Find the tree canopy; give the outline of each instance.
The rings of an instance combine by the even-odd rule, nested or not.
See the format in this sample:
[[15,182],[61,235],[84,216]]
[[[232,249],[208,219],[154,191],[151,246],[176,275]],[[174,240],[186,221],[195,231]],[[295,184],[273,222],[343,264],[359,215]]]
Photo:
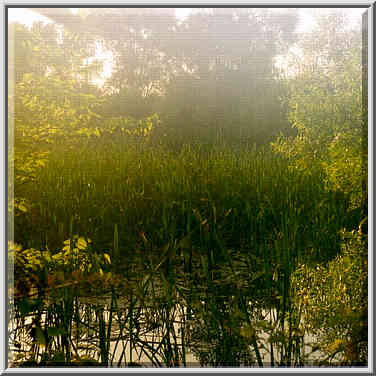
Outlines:
[[276,13],[269,10],[245,9],[206,9],[193,11],[183,20],[176,19],[173,9],[154,9],[120,8],[92,9],[83,16],[71,14],[59,10],[43,8],[37,10],[74,33],[89,34],[101,41],[113,53],[114,61],[113,72],[106,86],[112,97],[104,108],[105,114],[114,111],[119,115],[130,115],[141,118],[158,111],[169,128],[183,136],[207,136],[210,140],[219,133],[227,138],[244,139],[263,142],[287,126],[287,116],[279,116],[282,109],[280,98],[283,89],[277,79],[273,61],[277,55],[287,51],[296,38],[295,28],[298,18],[295,12]]

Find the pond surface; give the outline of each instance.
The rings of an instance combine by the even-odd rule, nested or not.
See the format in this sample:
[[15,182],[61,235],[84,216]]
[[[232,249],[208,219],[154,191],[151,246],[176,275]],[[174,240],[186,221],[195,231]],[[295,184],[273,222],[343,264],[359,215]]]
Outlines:
[[[274,309],[255,311],[255,331],[250,330],[251,326],[242,324],[240,328],[234,328],[234,322],[229,322],[227,327],[220,327],[217,322],[229,317],[228,313],[232,311],[229,305],[227,313],[222,312],[223,317],[213,318],[213,308],[208,307],[209,303],[203,300],[199,302],[200,308],[195,307],[188,312],[187,306],[179,304],[165,304],[161,302],[149,306],[139,304],[133,296],[120,297],[113,295],[96,296],[75,298],[72,307],[72,321],[70,325],[69,342],[74,359],[91,359],[91,366],[124,367],[200,367],[225,366],[258,367],[261,361],[263,366],[277,365],[283,361],[283,348],[273,336],[280,332],[274,328],[278,326],[278,312]],[[36,346],[30,335],[30,328],[35,328],[37,314],[33,312],[22,320],[18,319],[13,320],[11,351],[14,366],[20,366],[16,354],[28,354],[36,352],[41,360],[43,352],[50,351],[55,354],[55,361],[50,359],[44,366],[66,366],[56,362],[58,351],[52,349],[64,349],[63,333],[48,324],[51,320],[50,312],[43,312],[39,317],[39,326],[49,333],[49,343],[44,343],[33,333],[40,345]],[[229,351],[231,356],[237,356],[234,362],[224,363],[224,350]],[[48,303],[57,311],[59,306],[55,300]],[[300,348],[306,351],[310,350],[306,344]],[[304,342],[309,342],[313,338],[304,338]],[[310,360],[319,359],[318,354]],[[62,301],[60,307],[68,304]],[[259,360],[254,353],[258,351]],[[252,302],[247,303],[252,307]]]
[[40,366],[77,366],[84,365],[114,367],[141,366],[146,367],[240,367],[301,366],[316,360],[317,356],[307,356],[310,348],[306,345],[313,340],[300,333],[302,317],[297,317],[282,305],[272,305],[279,300],[262,294],[263,276],[252,271],[249,262],[239,254],[234,253],[231,260],[233,271],[225,263],[210,271],[203,269],[192,263],[192,271],[187,272],[182,264],[157,264],[152,269],[140,264],[132,265],[120,275],[110,273],[91,277],[84,280],[68,281],[48,290],[34,290],[34,297],[16,299],[10,328],[11,350],[10,359],[16,368],[31,359]]

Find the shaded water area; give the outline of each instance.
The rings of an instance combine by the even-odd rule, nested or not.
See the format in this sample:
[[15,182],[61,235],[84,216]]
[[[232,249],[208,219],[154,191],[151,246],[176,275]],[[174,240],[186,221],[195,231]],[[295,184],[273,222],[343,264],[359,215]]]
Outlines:
[[283,305],[275,305],[270,302],[281,301],[283,297],[262,296],[257,293],[257,285],[262,276],[251,272],[250,260],[239,252],[232,251],[230,264],[223,263],[210,271],[201,268],[192,261],[192,271],[184,271],[184,263],[172,262],[181,259],[166,251],[166,257],[157,264],[134,264],[125,269],[118,265],[117,270],[124,270],[123,274],[99,274],[88,279],[57,285],[54,289],[46,290],[43,295],[35,289],[33,297],[18,299],[13,313],[10,330],[12,366],[19,367],[99,366],[104,367],[247,367],[292,366],[312,365],[318,358],[309,353],[310,347],[304,344],[312,340],[299,331],[299,318]]

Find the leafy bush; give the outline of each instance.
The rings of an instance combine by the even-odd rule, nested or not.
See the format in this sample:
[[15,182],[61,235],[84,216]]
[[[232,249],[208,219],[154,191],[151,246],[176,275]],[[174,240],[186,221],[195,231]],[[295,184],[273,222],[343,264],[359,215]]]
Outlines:
[[367,274],[367,239],[364,235],[360,226],[358,231],[342,232],[343,241],[341,253],[333,260],[326,265],[319,265],[312,267],[302,265],[297,269],[292,278],[293,295],[296,312],[301,312],[303,317],[301,324],[301,329],[314,338],[313,348],[326,355],[323,363],[331,364],[339,361],[342,365],[365,365],[367,361],[367,315],[368,311],[367,294],[368,279]]
[[64,286],[72,285],[86,282],[83,277],[87,278],[91,274],[98,276],[104,276],[104,271],[105,266],[111,264],[111,259],[108,253],[103,252],[97,253],[90,248],[91,240],[76,235],[71,239],[64,241],[64,247],[60,250],[56,252],[52,252],[48,249],[42,250],[32,249],[23,249],[21,245],[17,244],[9,243],[9,257],[13,259],[15,278],[15,295],[16,299],[28,297],[29,294],[34,294],[33,289],[37,289],[40,293],[46,288],[53,289]]
[[[328,20],[318,19],[318,25],[313,32],[301,39],[299,46],[304,57],[299,59],[300,63],[295,77],[286,78],[286,84],[290,94],[284,99],[289,109],[288,116],[291,125],[297,132],[296,137],[280,135],[272,144],[272,148],[289,159],[291,167],[309,174],[314,170],[321,170],[324,174],[328,190],[343,192],[350,197],[351,209],[357,208],[364,204],[365,196],[365,177],[367,173],[367,150],[366,150],[362,101],[362,73],[360,32],[353,31],[342,34],[338,32],[346,23],[346,18],[328,15]],[[314,51],[311,46],[319,46]]]

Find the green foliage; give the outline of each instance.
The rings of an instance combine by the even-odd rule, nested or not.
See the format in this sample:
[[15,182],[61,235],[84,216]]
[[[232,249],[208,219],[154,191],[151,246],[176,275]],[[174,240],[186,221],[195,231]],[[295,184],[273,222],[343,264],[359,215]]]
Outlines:
[[58,269],[73,270],[79,270],[87,273],[94,272],[98,272],[103,275],[102,265],[111,263],[110,256],[106,253],[98,254],[94,252],[89,248],[91,242],[90,238],[86,240],[82,237],[74,236],[73,239],[64,240],[64,246],[61,251],[51,256],[54,263],[54,267]]
[[14,273],[14,297],[26,297],[30,294],[34,294],[36,289],[43,288],[46,276],[45,271],[47,267],[49,256],[48,250],[43,252],[32,248],[28,249],[23,249],[21,245],[9,242],[8,247],[8,257],[12,262]]
[[25,74],[32,74],[38,76],[44,76],[47,74],[51,76],[58,76],[65,80],[74,78],[77,79],[87,80],[89,72],[94,68],[99,69],[95,61],[88,64],[87,59],[93,55],[95,48],[95,40],[86,34],[79,35],[60,28],[55,24],[43,24],[43,22],[34,22],[30,28],[18,23],[9,23],[10,46],[14,55],[14,60],[10,62],[10,76],[14,78],[16,84],[22,81]]
[[302,313],[301,330],[314,335],[313,347],[326,356],[321,357],[322,364],[335,364],[339,362],[343,365],[361,365],[367,363],[367,342],[368,334],[367,317],[368,313],[367,294],[368,281],[367,274],[367,241],[360,226],[358,231],[342,232],[343,241],[341,253],[331,262],[313,267],[302,265],[295,272],[291,281],[296,310]]
[[[78,82],[74,80],[64,80],[57,76],[50,77],[46,76],[40,77],[27,74],[21,82],[16,86],[15,93],[16,97],[15,108],[15,117],[14,121],[15,129],[15,144],[16,148],[28,147],[29,149],[36,146],[40,149],[43,144],[48,144],[55,143],[63,138],[73,138],[72,143],[77,137],[77,130],[83,128],[88,128],[92,129],[98,127],[100,116],[95,113],[95,108],[102,102],[93,94],[89,94],[81,91]],[[24,146],[25,141],[30,143]]]
[[[292,126],[298,132],[295,137],[280,136],[272,145],[273,149],[290,159],[291,166],[305,172],[309,173],[315,169],[324,171],[328,189],[343,192],[351,197],[351,208],[359,207],[364,204],[365,197],[364,186],[365,177],[367,173],[367,147],[363,139],[365,125],[362,118],[361,53],[360,32],[350,31],[340,34],[332,29],[335,24],[338,30],[343,26],[344,20],[343,16],[334,14],[327,17],[318,18],[318,24],[315,29],[300,42],[301,65],[297,69],[296,77],[287,78],[287,84],[289,88],[289,95],[287,101],[289,109],[289,120]],[[316,45],[319,49],[312,52],[312,45]],[[317,38],[322,42],[315,42]]]
[[350,209],[362,207],[367,202],[367,173],[368,169],[367,156],[367,149],[364,144],[363,135],[359,135],[359,129],[353,132],[349,132],[339,133],[330,144],[328,148],[328,159],[322,162],[322,166],[325,172],[328,187],[336,191],[341,191],[350,197]]
[[64,247],[60,250],[56,252],[52,252],[48,249],[43,250],[29,249],[22,249],[22,245],[10,243],[8,247],[8,254],[12,259],[14,264],[15,280],[15,295],[17,299],[25,297],[35,288],[40,292],[46,288],[59,288],[59,284],[65,286],[86,281],[83,279],[92,274],[102,276],[104,276],[104,272],[111,263],[111,258],[109,254],[105,252],[96,253],[90,247],[91,240],[82,237],[74,236],[73,238],[64,241]]
[[28,72],[15,87],[15,110],[13,122],[14,126],[14,143],[9,154],[10,168],[13,172],[14,181],[11,187],[14,191],[14,202],[10,196],[9,212],[18,215],[23,213],[38,203],[28,201],[25,196],[28,185],[34,183],[39,171],[47,166],[51,152],[61,147],[66,152],[72,153],[84,148],[105,142],[111,147],[128,143],[147,142],[160,126],[160,121],[157,114],[137,120],[131,117],[111,117],[103,119],[97,112],[105,99],[92,92],[85,90],[76,79],[63,79],[57,75],[51,75],[39,76]]
[[[162,247],[172,238],[180,237],[187,223],[199,225],[193,214],[196,210],[202,217],[211,216],[211,204],[216,207],[216,221],[214,225],[219,235],[224,237],[228,247],[248,246],[251,250],[257,246],[259,237],[265,244],[276,241],[281,244],[287,240],[279,235],[292,219],[284,219],[281,213],[291,217],[305,218],[306,223],[296,224],[290,229],[305,242],[315,239],[318,249],[325,249],[330,242],[327,236],[332,240],[331,252],[336,253],[337,233],[346,219],[343,211],[346,205],[345,200],[325,192],[320,175],[304,178],[300,172],[286,172],[288,162],[267,152],[243,151],[235,156],[230,150],[210,151],[188,148],[177,154],[163,148],[140,147],[127,145],[127,149],[122,148],[111,148],[105,144],[97,147],[95,155],[90,149],[81,148],[79,153],[72,153],[61,158],[63,150],[57,149],[50,156],[48,166],[39,173],[37,182],[29,183],[25,188],[29,202],[35,203],[34,208],[24,215],[26,223],[16,222],[15,234],[26,239],[47,239],[54,250],[68,235],[69,223],[73,221],[74,233],[87,233],[95,244],[102,244],[104,248],[112,248],[114,223],[119,223],[120,246],[131,250],[130,244],[136,246],[140,240],[139,232],[143,232],[155,243]],[[45,186],[43,204],[40,206],[40,184]],[[200,234],[198,227],[193,236],[201,242],[205,233]],[[59,223],[63,224],[64,237],[59,235]],[[329,212],[329,207],[337,207],[338,215]],[[262,235],[263,227],[269,234],[269,238]],[[255,210],[259,216],[254,218],[251,213]],[[286,198],[281,200],[282,192],[286,193]],[[220,215],[224,215],[222,224],[219,220]],[[313,238],[312,229],[318,233]],[[253,236],[248,228],[254,228]],[[329,226],[325,231],[322,226]],[[296,250],[300,249],[297,241]],[[18,242],[24,243],[21,237]],[[42,247],[43,243],[34,246]],[[296,226],[302,228],[298,232]]]

